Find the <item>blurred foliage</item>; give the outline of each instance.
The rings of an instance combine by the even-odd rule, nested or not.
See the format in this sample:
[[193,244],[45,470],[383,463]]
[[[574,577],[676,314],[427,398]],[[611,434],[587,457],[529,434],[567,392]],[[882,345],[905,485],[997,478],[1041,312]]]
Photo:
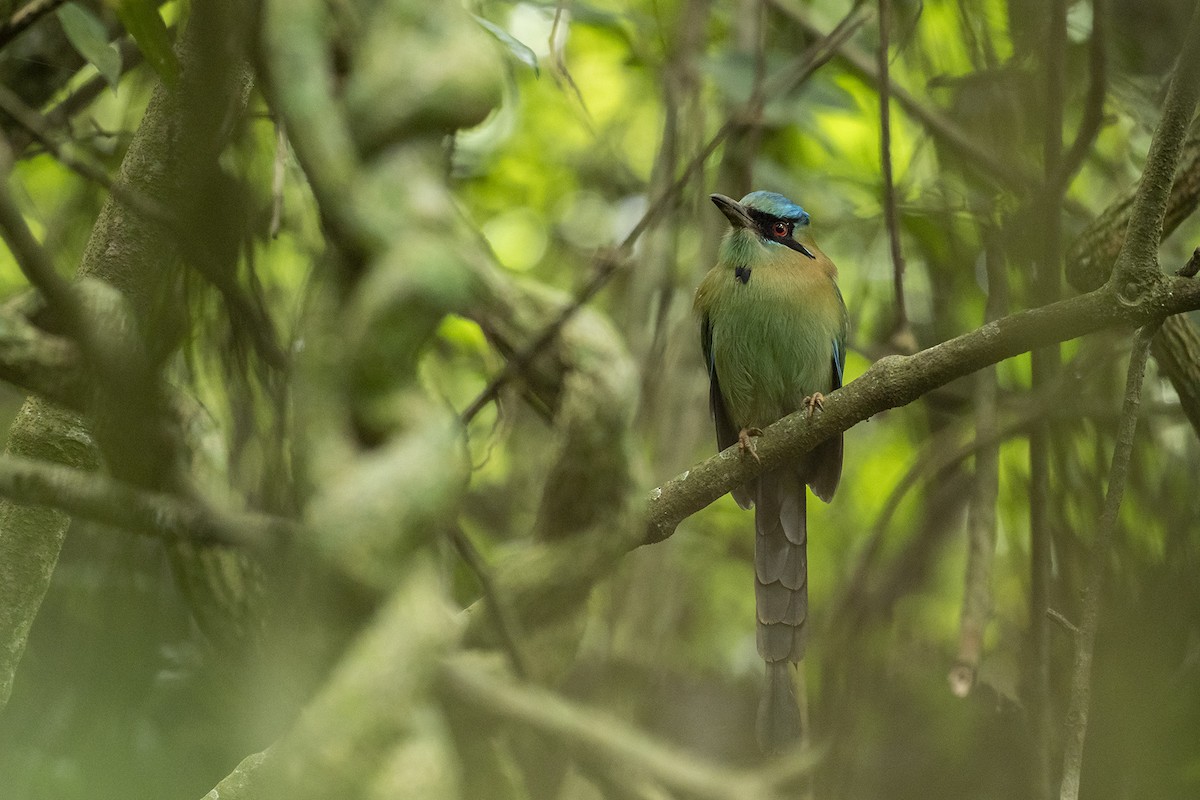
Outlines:
[[[965,379],[847,431],[845,476],[833,504],[809,503],[812,639],[805,669],[815,741],[828,750],[815,780],[818,797],[1032,797],[1029,691],[1029,454],[1018,425],[1001,446],[993,604],[977,686],[968,698],[953,697],[945,680],[958,646],[971,458],[917,477],[881,523],[903,478],[934,449],[964,445],[973,433],[972,379]],[[489,29],[505,64],[503,103],[488,120],[448,141],[448,176],[463,213],[507,275],[575,293],[599,269],[599,253],[620,243],[667,185],[753,91],[759,22],[767,74],[789,65],[813,39],[784,6],[826,32],[849,10],[849,2],[657,0],[480,1],[467,3]],[[76,523],[32,636],[12,701],[0,717],[0,797],[11,798],[201,797],[248,753],[269,745],[305,694],[299,687],[279,708],[261,709],[250,679],[218,670],[156,543]],[[836,56],[795,91],[765,98],[749,166],[754,186],[718,184],[728,145],[671,199],[592,306],[612,320],[638,365],[642,395],[636,424],[645,491],[709,455],[714,447],[691,298],[725,222],[706,200],[710,190],[738,196],[753,187],[781,191],[809,210],[820,245],[838,265],[853,324],[848,381],[891,350],[892,270],[881,199],[878,95],[874,86]],[[1192,485],[1200,451],[1170,386],[1151,371],[1130,486],[1108,570],[1084,777],[1087,798],[1193,798],[1200,794],[1200,496]],[[752,715],[761,668],[754,646],[751,517],[726,497],[687,521],[668,542],[631,553],[590,598],[582,645],[560,680],[564,692],[628,718],[678,743],[735,763],[755,763]],[[923,348],[979,326],[985,317],[984,237],[1001,240],[1012,311],[1050,301],[1034,292],[1032,260],[1043,228],[1034,194],[998,188],[917,119],[894,107],[891,138],[912,331]],[[894,2],[892,79],[1017,173],[1040,175],[1047,3],[1039,0]],[[188,302],[196,328],[168,374],[199,403],[207,487],[233,504],[289,513],[304,505],[304,487],[290,483],[304,443],[293,440],[282,390],[256,360],[214,293],[197,287]],[[310,347],[300,331],[315,273],[330,268],[322,220],[293,153],[280,148],[270,109],[257,91],[221,166],[246,188],[241,282],[263,299],[291,353]],[[1052,387],[1053,608],[1077,620],[1083,569],[1099,515],[1119,406],[1126,337],[1117,331],[1064,347],[1063,385]],[[1066,242],[1137,178],[1190,10],[1186,2],[1111,2],[1104,123],[1061,209]],[[457,523],[488,561],[529,539],[554,442],[541,415],[510,387],[466,427],[472,479]],[[17,161],[12,182],[30,225],[65,275],[77,266],[105,192],[33,146]],[[449,409],[465,409],[505,363],[476,322],[450,315],[423,354],[419,376],[428,393]],[[139,66],[72,118],[68,136],[114,172],[158,76]],[[1070,0],[1063,138],[1069,146],[1084,109],[1093,5]],[[0,53],[0,74],[37,107],[49,108],[96,74],[67,49],[57,51],[72,76],[49,95],[13,65],[15,44]],[[1028,356],[998,365],[1001,420],[1019,419],[1034,403]],[[480,597],[480,583],[446,545],[441,560],[444,580],[463,607]],[[1061,720],[1072,657],[1071,635],[1053,630],[1053,712]],[[1163,245],[1163,265],[1182,265],[1200,235],[1193,219]],[[0,298],[28,289],[10,254],[0,249]],[[870,21],[847,45],[872,60],[877,34]],[[9,420],[22,398],[5,387],[0,408]],[[568,796],[600,796],[579,780],[566,786]]]

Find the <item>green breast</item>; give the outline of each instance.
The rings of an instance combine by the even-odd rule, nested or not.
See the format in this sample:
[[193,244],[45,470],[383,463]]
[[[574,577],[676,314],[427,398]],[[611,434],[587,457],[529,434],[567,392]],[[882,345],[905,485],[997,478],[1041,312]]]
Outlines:
[[[816,392],[828,393],[832,388],[832,343],[840,324],[840,308],[828,310],[815,293],[798,291],[794,280],[784,286],[774,279],[772,270],[754,270],[746,284],[735,279],[731,269],[708,313],[712,328],[712,352],[721,391],[733,423],[739,427],[764,427],[801,407],[803,398]],[[827,296],[837,298],[831,290]]]

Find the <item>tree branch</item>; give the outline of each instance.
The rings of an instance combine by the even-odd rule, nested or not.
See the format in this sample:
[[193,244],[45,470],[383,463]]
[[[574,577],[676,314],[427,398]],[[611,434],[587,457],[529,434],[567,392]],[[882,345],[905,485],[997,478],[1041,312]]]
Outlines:
[[784,785],[808,773],[814,763],[811,754],[797,758],[794,754],[773,769],[752,772],[714,767],[710,760],[676,750],[611,716],[576,705],[551,691],[506,680],[482,663],[480,656],[460,655],[445,662],[441,676],[448,697],[458,702],[468,702],[490,713],[520,722],[568,743],[579,751],[603,755],[605,761],[623,772],[632,769],[644,772],[664,787],[689,797],[722,800],[781,797],[780,791]]
[[1162,116],[1153,137],[1131,212],[1129,228],[1110,280],[1120,284],[1130,284],[1151,279],[1159,273],[1157,254],[1164,230],[1164,222],[1176,171],[1187,130],[1200,99],[1200,3],[1195,8],[1167,95]]
[[[1029,654],[1025,666],[1025,697],[1029,710],[1034,764],[1032,796],[1038,800],[1050,800],[1053,790],[1053,763],[1054,721],[1052,715],[1050,629],[1044,611],[1049,606],[1052,583],[1052,533],[1057,521],[1051,497],[1051,452],[1055,442],[1048,420],[1043,419],[1033,425],[1028,438],[1029,490],[1029,557],[1028,640]],[[1059,175],[1062,152],[1067,34],[1067,0],[1051,0],[1043,4],[1048,23],[1042,49],[1044,86],[1043,155],[1043,182],[1029,206],[1039,224],[1035,226],[1037,244],[1031,305],[1050,302],[1061,297],[1062,245],[1062,206],[1067,184]],[[1031,351],[1031,390],[1036,393],[1052,383],[1061,365],[1061,354],[1057,341]]]
[[78,411],[84,408],[87,388],[80,350],[71,340],[45,332],[32,324],[21,310],[13,302],[0,306],[0,379]]
[[1120,324],[1139,325],[1160,317],[1200,308],[1200,283],[1181,278],[1165,278],[1134,299],[1103,289],[1009,316],[910,356],[889,356],[878,361],[859,378],[827,397],[823,412],[809,419],[803,411],[790,415],[769,427],[756,444],[760,461],[743,459],[735,446],[695,466],[649,493],[643,545],[667,539],[682,520],[764,471],[784,465],[820,442],[886,409],[907,405],[931,390],[988,365],[1052,342],[1060,342]]
[[[1102,285],[1111,275],[1113,265],[1122,248],[1129,225],[1137,187],[1133,186],[1114,202],[1079,234],[1068,248],[1066,263],[1066,275],[1073,286],[1080,291],[1089,291]],[[1200,332],[1186,316],[1175,316],[1167,319],[1151,346],[1152,354],[1180,397],[1183,409],[1195,432],[1200,437]],[[1163,224],[1163,237],[1167,236],[1194,212],[1200,200],[1200,131],[1193,131],[1184,142],[1181,159],[1169,197]]]
[[528,680],[530,673],[529,660],[524,653],[519,624],[505,599],[497,588],[488,564],[460,525],[453,525],[449,532],[450,539],[461,559],[475,575],[480,584],[482,596],[492,617],[499,640],[509,660],[510,668],[519,679]]
[[[1099,215],[1069,246],[1066,261],[1066,275],[1073,286],[1080,291],[1090,291],[1104,284],[1110,277],[1113,265],[1123,246],[1137,187],[1133,186]],[[1186,316],[1175,316],[1167,319],[1151,347],[1152,354],[1180,397],[1183,409],[1195,432],[1200,436],[1200,332]],[[1200,200],[1200,131],[1192,133],[1185,141],[1180,165],[1169,198],[1163,228],[1164,238],[1194,212]]]
[[20,504],[53,508],[72,516],[164,539],[265,549],[297,537],[299,525],[287,519],[259,514],[235,514],[220,512],[164,493],[145,491],[99,474],[11,455],[0,456],[0,496]]
[[[1113,266],[1124,244],[1138,187],[1134,183],[1078,234],[1067,248],[1065,273],[1072,286],[1082,292],[1090,291],[1101,286],[1110,278]],[[1200,202],[1200,128],[1189,135],[1183,145],[1180,164],[1169,197],[1163,227],[1164,238],[1174,231],[1183,221],[1192,215]]]
[[[950,689],[956,696],[965,697],[974,685],[982,655],[984,636],[993,608],[991,575],[995,553],[997,530],[997,501],[999,488],[998,377],[994,365],[976,373],[974,392],[976,415],[974,438],[974,472],[967,516],[968,536],[967,561],[960,618],[958,654],[949,674]],[[985,253],[988,290],[984,322],[990,322],[1001,317],[1007,309],[1007,286],[1002,253],[993,231],[985,234]]]
[[1082,617],[1076,642],[1074,669],[1071,682],[1071,697],[1067,715],[1063,775],[1060,795],[1062,800],[1076,800],[1079,794],[1080,778],[1090,699],[1092,661],[1098,624],[1104,576],[1129,469],[1144,374],[1151,342],[1159,327],[1159,321],[1155,320],[1142,327],[1135,336],[1129,361],[1122,416],[1118,429],[1109,477],[1109,483],[1096,537],[1093,543],[1084,592]]

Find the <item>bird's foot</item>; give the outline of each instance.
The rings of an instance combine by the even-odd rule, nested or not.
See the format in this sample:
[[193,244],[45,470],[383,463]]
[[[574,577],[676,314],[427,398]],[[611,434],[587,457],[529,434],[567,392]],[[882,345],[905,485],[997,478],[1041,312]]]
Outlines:
[[816,411],[823,410],[824,398],[821,393],[817,392],[812,395],[804,398],[803,404],[807,411],[807,416],[811,418]]
[[750,427],[741,429],[738,436],[738,445],[741,452],[748,452],[753,456],[756,461],[761,461],[756,451],[756,447],[753,441],[753,437],[761,436],[763,432],[760,428]]

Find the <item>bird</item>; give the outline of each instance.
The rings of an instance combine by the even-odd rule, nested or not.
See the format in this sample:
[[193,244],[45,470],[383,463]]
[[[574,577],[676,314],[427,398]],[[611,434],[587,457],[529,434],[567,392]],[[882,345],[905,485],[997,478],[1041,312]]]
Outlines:
[[[709,197],[731,224],[720,245],[718,261],[701,281],[694,299],[710,386],[709,398],[719,451],[737,444],[743,453],[758,459],[753,440],[768,425],[802,408],[810,414],[821,408],[825,395],[842,386],[848,318],[833,262],[817,247],[810,230],[810,215],[782,194],[755,190],[738,201],[717,193]],[[840,434],[821,443],[792,463],[768,471],[730,492],[741,508],[755,507],[756,646],[765,663],[765,679],[757,715],[757,737],[764,752],[777,753],[793,745],[801,736],[801,719],[789,669],[804,658],[808,617],[806,486],[822,501],[830,502],[840,482],[844,444]]]

